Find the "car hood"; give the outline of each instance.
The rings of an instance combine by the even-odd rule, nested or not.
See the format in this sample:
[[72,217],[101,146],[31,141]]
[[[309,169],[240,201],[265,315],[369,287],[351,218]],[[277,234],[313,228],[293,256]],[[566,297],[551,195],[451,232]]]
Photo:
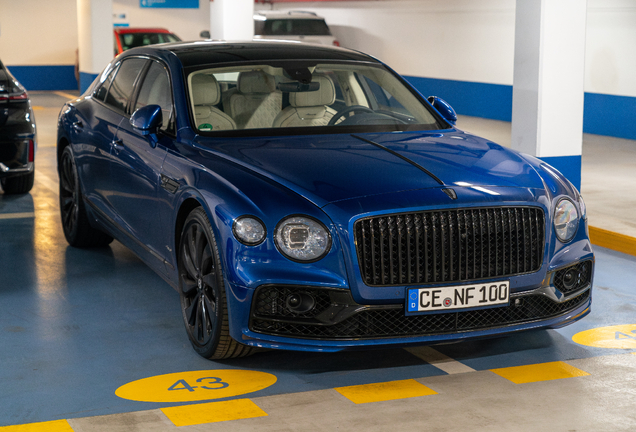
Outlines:
[[517,153],[484,139],[456,130],[445,133],[391,133],[324,135],[246,138],[219,143],[220,139],[198,137],[197,142],[213,153],[267,177],[295,191],[320,207],[335,202],[398,192],[447,187],[485,187],[544,188],[544,183],[536,170]]

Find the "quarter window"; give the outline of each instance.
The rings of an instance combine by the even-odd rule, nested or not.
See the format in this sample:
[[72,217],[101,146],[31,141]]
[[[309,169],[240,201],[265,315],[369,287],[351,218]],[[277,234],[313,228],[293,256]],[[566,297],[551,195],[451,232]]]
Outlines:
[[116,73],[118,67],[114,67],[112,71],[111,71],[106,79],[97,90],[95,93],[94,97],[99,100],[103,102],[105,99],[106,95]]

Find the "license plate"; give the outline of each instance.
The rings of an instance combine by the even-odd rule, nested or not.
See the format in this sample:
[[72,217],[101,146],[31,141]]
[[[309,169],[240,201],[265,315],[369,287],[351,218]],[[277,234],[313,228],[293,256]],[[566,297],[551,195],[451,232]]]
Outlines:
[[412,313],[436,311],[443,311],[503,305],[509,304],[509,281],[498,281],[500,282],[470,285],[428,288],[412,288],[407,290],[407,312]]

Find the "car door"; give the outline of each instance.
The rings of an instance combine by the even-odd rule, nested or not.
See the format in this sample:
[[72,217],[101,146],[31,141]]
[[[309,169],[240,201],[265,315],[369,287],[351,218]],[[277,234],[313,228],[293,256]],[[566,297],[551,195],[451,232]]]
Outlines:
[[161,227],[160,206],[158,202],[157,194],[161,176],[161,169],[166,153],[165,141],[170,141],[174,133],[173,104],[172,92],[168,70],[162,63],[151,59],[144,69],[145,73],[137,85],[138,91],[128,110],[132,113],[145,105],[158,105],[162,107],[163,125],[157,138],[142,135],[139,131],[134,129],[127,118],[121,123],[113,146],[111,175],[112,193],[111,201],[118,218],[118,222],[130,237],[134,238],[140,253],[144,254],[152,267],[160,267],[162,272],[165,252],[160,250],[162,243],[160,235]]
[[68,116],[71,120],[70,139],[73,144],[78,173],[84,196],[92,206],[112,218],[112,211],[107,199],[110,181],[110,156],[112,143],[118,127],[124,116],[124,111],[120,104],[114,103],[112,99],[106,102],[108,93],[121,64],[116,64],[102,84],[98,86],[89,103],[77,105],[71,105]]

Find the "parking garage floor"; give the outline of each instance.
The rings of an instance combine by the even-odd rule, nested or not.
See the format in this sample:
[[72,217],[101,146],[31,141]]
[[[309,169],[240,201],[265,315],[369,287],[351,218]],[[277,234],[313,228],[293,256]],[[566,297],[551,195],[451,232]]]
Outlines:
[[[328,431],[338,430],[399,431],[424,430],[445,431],[634,431],[636,422],[636,256],[597,246],[593,312],[582,320],[563,329],[527,332],[505,337],[438,346],[325,354],[270,351],[231,361],[206,361],[192,351],[183,328],[178,294],[117,241],[106,249],[82,250],[67,247],[59,220],[55,150],[56,119],[60,108],[70,94],[48,92],[32,92],[39,139],[34,189],[27,196],[0,196],[0,431]],[[635,197],[636,142],[585,134],[583,154],[583,189],[591,225],[620,235],[628,246],[636,244]],[[462,117],[457,126],[507,146],[510,141],[510,123]]]

